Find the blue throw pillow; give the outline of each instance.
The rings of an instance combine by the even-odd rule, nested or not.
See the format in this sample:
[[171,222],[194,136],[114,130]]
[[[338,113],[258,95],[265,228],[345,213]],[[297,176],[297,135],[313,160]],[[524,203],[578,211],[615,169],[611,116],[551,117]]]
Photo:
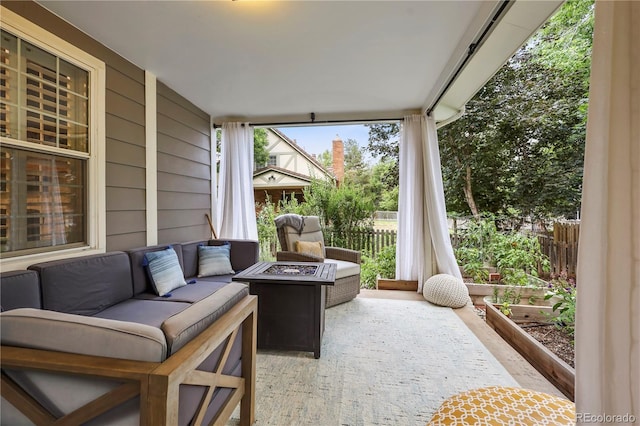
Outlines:
[[198,246],[199,267],[198,272],[198,277],[203,277],[207,276],[220,275],[234,274],[230,260],[230,243],[226,243],[219,246],[208,246],[202,245]]
[[160,296],[165,296],[171,291],[175,289],[186,285],[183,272],[180,266],[176,252],[171,246],[166,249],[159,251],[149,252],[145,254],[143,264],[147,269],[156,293]]

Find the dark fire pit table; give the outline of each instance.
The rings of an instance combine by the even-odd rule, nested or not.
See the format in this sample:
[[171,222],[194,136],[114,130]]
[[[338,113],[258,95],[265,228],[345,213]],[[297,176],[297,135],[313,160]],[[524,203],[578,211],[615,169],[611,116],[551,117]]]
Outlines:
[[324,330],[325,316],[326,285],[335,285],[336,265],[328,263],[290,262],[259,262],[232,277],[234,281],[249,282],[250,294],[258,296],[257,339],[258,348],[266,349],[312,351],[316,359],[320,358],[321,342]]

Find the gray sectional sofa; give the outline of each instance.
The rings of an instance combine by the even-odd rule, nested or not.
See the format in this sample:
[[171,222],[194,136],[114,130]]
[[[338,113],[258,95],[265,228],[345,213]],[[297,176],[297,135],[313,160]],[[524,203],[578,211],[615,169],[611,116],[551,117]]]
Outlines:
[[[241,424],[250,425],[254,421],[257,296],[251,296],[246,284],[231,281],[233,274],[198,277],[198,245],[221,245],[227,241],[212,240],[173,244],[186,284],[163,296],[157,295],[144,264],[145,253],[166,250],[167,245],[140,248],[124,252],[111,252],[31,265],[27,270],[3,272],[1,276],[0,301],[2,393],[1,424],[39,424],[140,425],[179,425],[224,424],[240,402]],[[230,240],[230,264],[236,273],[258,261],[257,241]]]

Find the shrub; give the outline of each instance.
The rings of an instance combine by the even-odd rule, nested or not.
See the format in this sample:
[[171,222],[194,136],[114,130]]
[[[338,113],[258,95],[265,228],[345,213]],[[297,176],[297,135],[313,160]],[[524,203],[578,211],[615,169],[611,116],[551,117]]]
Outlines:
[[363,261],[361,267],[361,287],[364,288],[375,289],[377,277],[379,276],[383,278],[391,278],[395,277],[396,263],[396,245],[392,245],[383,248],[374,259],[368,255],[363,255]]
[[552,308],[557,314],[554,320],[558,326],[566,331],[572,336],[575,334],[575,316],[577,289],[574,281],[567,278],[565,274],[562,275],[552,280],[549,284],[549,288],[545,296],[545,301],[555,296],[559,296],[561,300],[554,304]]

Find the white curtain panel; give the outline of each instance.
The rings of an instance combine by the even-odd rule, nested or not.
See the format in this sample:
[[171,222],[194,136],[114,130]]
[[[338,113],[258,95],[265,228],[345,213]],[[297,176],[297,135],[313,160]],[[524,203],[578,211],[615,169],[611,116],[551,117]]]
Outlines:
[[220,169],[218,191],[217,218],[217,228],[219,238],[237,239],[248,239],[257,240],[258,238],[253,187],[253,165],[254,161],[253,144],[253,128],[247,123],[223,123],[222,130]]
[[[640,422],[640,2],[626,1],[596,1],[588,123],[583,184],[582,215],[577,278],[578,284],[576,330],[576,409],[579,417],[584,414],[610,416],[634,415],[636,423]],[[612,417],[611,423],[623,423],[624,417]]]
[[452,248],[448,228],[436,126],[433,118],[422,115],[412,115],[404,118],[399,146],[400,150],[399,166],[400,174],[398,224],[398,234],[396,254],[396,278],[406,280],[418,280],[418,291],[421,292],[425,280],[434,274],[432,260],[435,256],[437,272],[449,274],[462,279]]
[[426,278],[432,275],[431,246],[430,236],[428,230],[425,197],[423,140],[422,126],[424,119],[421,115],[412,115],[404,118],[401,128],[401,133],[399,143],[399,182],[398,233],[396,249],[396,278],[403,280],[418,280],[418,292],[422,291],[422,286]]
[[426,194],[426,205],[428,221],[438,273],[446,273],[462,280],[462,276],[454,254],[449,233],[440,159],[437,131],[435,120],[431,117],[422,120],[423,138],[426,142],[424,152],[424,169]]

